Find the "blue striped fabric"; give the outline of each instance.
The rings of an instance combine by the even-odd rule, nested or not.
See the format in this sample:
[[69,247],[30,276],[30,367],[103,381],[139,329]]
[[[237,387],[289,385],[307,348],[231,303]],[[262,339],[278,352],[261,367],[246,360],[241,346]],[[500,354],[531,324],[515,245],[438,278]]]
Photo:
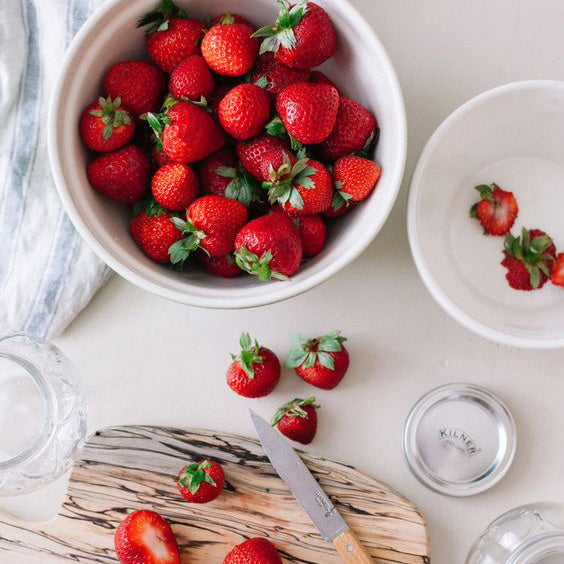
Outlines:
[[46,142],[46,120],[50,91],[65,50],[77,31],[100,0],[3,0],[0,4],[0,114],[6,119],[0,133],[0,332],[23,330],[39,336],[52,337],[60,334],[109,276],[109,270],[80,239],[61,206],[49,170]]

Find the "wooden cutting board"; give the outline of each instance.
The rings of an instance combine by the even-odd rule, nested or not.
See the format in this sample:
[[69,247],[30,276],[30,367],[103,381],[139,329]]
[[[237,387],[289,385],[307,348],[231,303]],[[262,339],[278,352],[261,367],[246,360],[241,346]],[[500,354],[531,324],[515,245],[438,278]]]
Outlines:
[[[108,428],[98,432],[88,440],[73,470],[66,499],[58,517],[49,523],[37,524],[20,523],[0,514],[0,562],[8,564],[52,564],[64,562],[85,563],[116,563],[112,537],[116,526],[133,509],[153,509],[169,520],[181,546],[184,564],[221,564],[225,555],[233,545],[253,536],[269,537],[279,549],[285,562],[297,562],[307,564],[337,564],[341,562],[331,545],[324,542],[269,463],[257,441],[238,436],[199,430],[131,426]],[[426,527],[423,519],[413,504],[387,486],[343,464],[304,454],[303,459],[378,564],[417,564],[430,562]],[[197,460],[210,457],[225,466],[226,489],[218,499],[207,505],[188,504],[178,495],[174,477],[187,460]]]

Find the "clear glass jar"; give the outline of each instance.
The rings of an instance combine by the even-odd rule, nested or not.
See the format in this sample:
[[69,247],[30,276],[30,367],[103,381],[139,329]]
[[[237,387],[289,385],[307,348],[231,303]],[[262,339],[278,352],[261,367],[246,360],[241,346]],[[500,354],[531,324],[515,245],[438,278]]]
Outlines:
[[472,548],[465,564],[562,564],[564,560],[564,505],[553,503],[539,503],[520,507],[506,513],[491,523]]
[[61,351],[48,342],[26,334],[14,334],[0,339],[0,496],[11,496],[31,492],[61,476],[72,464],[86,434],[86,407],[75,368]]

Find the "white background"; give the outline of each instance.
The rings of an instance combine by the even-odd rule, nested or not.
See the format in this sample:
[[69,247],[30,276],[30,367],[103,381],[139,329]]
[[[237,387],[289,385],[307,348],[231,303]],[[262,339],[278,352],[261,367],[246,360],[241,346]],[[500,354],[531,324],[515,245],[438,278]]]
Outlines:
[[[314,334],[340,329],[348,336],[352,363],[348,376],[336,391],[316,393],[322,407],[319,434],[308,450],[346,462],[392,485],[412,499],[426,516],[432,541],[433,564],[461,564],[472,542],[493,517],[519,504],[541,500],[564,501],[563,380],[563,351],[534,352],[510,349],[483,341],[454,323],[431,299],[418,277],[409,252],[405,224],[405,205],[410,175],[424,143],[439,123],[455,108],[474,95],[502,83],[531,78],[564,79],[564,2],[559,0],[352,0],[375,28],[395,64],[404,91],[409,121],[409,154],[403,189],[390,219],[374,243],[351,267],[320,287],[290,301],[265,308],[243,311],[208,311],[181,306],[144,293],[116,276],[56,343],[76,362],[84,379],[90,407],[89,430],[109,425],[131,423],[205,427],[254,436],[246,410],[248,404],[268,417],[277,405],[294,396],[313,391],[287,371],[278,389],[270,397],[252,402],[233,395],[224,384],[224,373],[241,331],[248,330],[281,355],[287,350],[290,334],[297,331]],[[515,463],[506,478],[492,490],[474,498],[452,499],[428,491],[411,476],[400,454],[402,425],[409,408],[422,394],[438,384],[463,380],[484,385],[500,395],[511,409],[518,425],[519,443]],[[2,506],[35,519],[49,514],[63,493],[61,484],[31,498],[4,502]]]

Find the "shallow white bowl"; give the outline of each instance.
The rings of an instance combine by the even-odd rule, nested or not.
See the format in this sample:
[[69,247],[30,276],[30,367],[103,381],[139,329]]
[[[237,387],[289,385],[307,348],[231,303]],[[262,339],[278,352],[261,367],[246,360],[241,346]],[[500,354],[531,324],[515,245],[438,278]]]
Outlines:
[[527,81],[505,85],[486,92],[467,102],[447,118],[429,140],[421,156],[412,179],[408,207],[408,230],[412,252],[421,276],[429,291],[446,312],[469,329],[491,340],[513,346],[535,348],[555,348],[564,346],[564,290],[549,283],[542,290],[527,292],[512,290],[505,280],[506,270],[499,264],[502,259],[503,237],[484,237],[479,223],[468,216],[471,205],[479,199],[474,185],[494,182],[515,192],[521,211],[512,232],[517,234],[523,226],[543,229],[554,238],[557,248],[564,251],[564,81]]
[[[90,187],[86,175],[87,156],[79,140],[77,124],[81,110],[100,93],[102,75],[110,65],[122,59],[144,56],[144,32],[135,28],[136,20],[156,4],[158,0],[110,0],[89,19],[74,40],[64,61],[53,95],[49,118],[49,144],[52,169],[59,192],[70,218],[82,236],[108,265],[128,280],[147,290],[170,299],[197,306],[227,308],[251,307],[280,301],[310,289],[342,269],[362,252],[381,229],[396,199],[403,173],[406,149],[406,121],[402,94],[393,68],[380,42],[362,16],[345,0],[318,0],[332,15],[340,37],[340,49],[336,57],[324,67],[347,94],[369,107],[378,117],[382,135],[376,154],[383,171],[378,187],[369,200],[334,225],[327,247],[320,255],[303,266],[291,281],[262,283],[252,276],[224,280],[196,270],[181,274],[153,262],[143,255],[128,233],[129,210],[100,196]],[[213,13],[231,10],[246,16],[257,24],[273,21],[278,9],[275,0],[218,0],[213,3]],[[195,0],[177,0],[194,17],[205,17],[210,9],[208,3]]]

